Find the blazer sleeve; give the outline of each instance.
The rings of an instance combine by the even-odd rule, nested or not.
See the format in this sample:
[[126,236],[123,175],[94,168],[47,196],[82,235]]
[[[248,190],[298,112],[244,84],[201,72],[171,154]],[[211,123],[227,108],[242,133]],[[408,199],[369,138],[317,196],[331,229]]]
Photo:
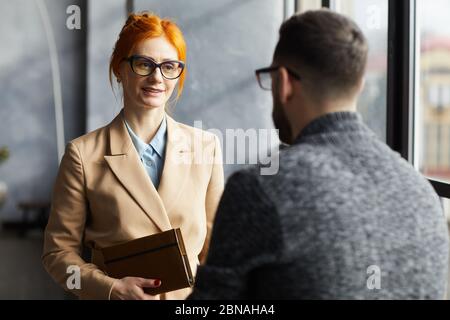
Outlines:
[[[86,197],[83,166],[79,151],[73,143],[68,143],[62,160],[54,187],[50,216],[45,232],[42,260],[45,269],[52,277],[57,282],[67,291],[71,292],[82,299],[109,299],[112,287],[115,279],[108,277],[94,264],[85,262],[81,257],[84,231],[88,210],[88,205]],[[78,270],[80,275],[79,288],[67,285],[67,283],[77,284],[73,277],[77,274]]]
[[220,143],[217,137],[218,136],[214,136],[215,144],[213,162],[211,177],[207,189],[205,203],[206,214],[207,228],[207,234],[205,242],[203,247],[199,255],[199,260],[201,264],[205,263],[210,242],[212,229],[217,208],[224,189],[224,179],[223,164],[222,153]]

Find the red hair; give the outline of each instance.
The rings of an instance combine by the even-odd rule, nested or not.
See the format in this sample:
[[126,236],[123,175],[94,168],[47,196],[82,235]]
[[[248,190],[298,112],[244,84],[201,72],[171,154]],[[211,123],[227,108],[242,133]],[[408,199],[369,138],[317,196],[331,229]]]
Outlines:
[[[110,81],[112,84],[112,75],[118,78],[120,63],[131,54],[137,44],[147,39],[159,37],[163,36],[174,46],[177,51],[179,60],[186,62],[186,44],[182,33],[178,26],[172,21],[168,19],[163,19],[152,13],[144,12],[140,14],[130,14],[120,33],[111,56],[109,72]],[[177,99],[181,95],[184,84],[186,71],[185,69],[179,78],[178,86]]]

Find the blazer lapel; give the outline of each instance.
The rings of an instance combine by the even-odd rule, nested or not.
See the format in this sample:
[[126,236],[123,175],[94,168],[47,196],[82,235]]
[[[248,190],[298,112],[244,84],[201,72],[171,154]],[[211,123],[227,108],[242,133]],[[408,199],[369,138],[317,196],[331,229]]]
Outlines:
[[165,206],[167,214],[170,216],[170,212],[174,206],[178,201],[185,184],[189,176],[193,157],[193,153],[191,149],[191,141],[184,131],[177,122],[167,115],[167,142],[165,160],[162,174],[158,191],[161,198]]
[[163,203],[158,193],[144,168],[134,147],[123,120],[122,111],[113,121],[109,126],[110,154],[104,156],[109,166],[119,180],[151,220],[163,231],[170,230],[172,227],[168,217]]

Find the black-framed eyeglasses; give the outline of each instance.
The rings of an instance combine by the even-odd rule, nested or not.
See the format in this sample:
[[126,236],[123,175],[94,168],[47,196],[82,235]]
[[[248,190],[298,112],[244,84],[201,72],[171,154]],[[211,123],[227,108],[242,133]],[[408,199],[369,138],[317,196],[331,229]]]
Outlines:
[[138,55],[134,55],[129,57],[124,59],[124,60],[129,62],[133,72],[141,76],[150,76],[158,67],[160,70],[162,75],[165,79],[172,80],[179,78],[185,69],[185,65],[182,61],[174,60],[165,61],[161,63],[158,63],[151,59],[147,57]]
[[[271,73],[278,70],[280,68],[284,66],[272,66],[274,67],[269,67],[256,70],[255,72],[258,83],[260,87],[264,90],[268,91],[272,90],[272,78]],[[297,73],[286,67],[284,67],[288,72],[291,76],[297,80],[301,80],[301,77]]]

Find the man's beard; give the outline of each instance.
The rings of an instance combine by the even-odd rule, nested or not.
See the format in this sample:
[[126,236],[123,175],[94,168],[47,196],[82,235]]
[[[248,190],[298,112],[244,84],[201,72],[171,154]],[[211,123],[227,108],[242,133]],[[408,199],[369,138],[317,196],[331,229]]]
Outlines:
[[290,145],[293,143],[292,130],[289,121],[288,121],[282,106],[278,98],[274,94],[274,104],[273,108],[272,117],[275,127],[275,128],[279,130],[279,138],[281,142]]

